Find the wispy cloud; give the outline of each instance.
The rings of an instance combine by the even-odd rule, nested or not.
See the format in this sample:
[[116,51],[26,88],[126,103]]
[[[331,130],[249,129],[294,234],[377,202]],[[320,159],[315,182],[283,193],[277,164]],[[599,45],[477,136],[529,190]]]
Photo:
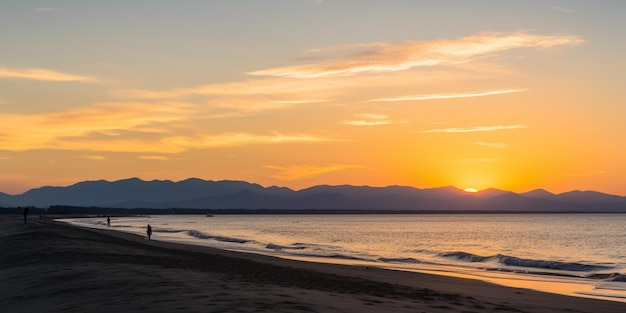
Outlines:
[[169,158],[164,156],[152,155],[145,155],[137,157],[144,160],[152,160],[161,161],[165,161],[169,160]]
[[489,163],[500,162],[503,160],[499,158],[463,158],[461,159],[445,159],[439,160],[439,162],[446,163],[458,163],[462,164],[481,163]]
[[370,126],[387,125],[392,123],[392,122],[384,120],[353,120],[349,121],[345,121],[344,124],[348,125],[357,126]]
[[59,112],[55,112],[36,114],[0,114],[0,144],[5,150],[20,151],[36,149],[51,149],[97,151],[153,151],[160,148],[181,151],[176,147],[164,147],[153,139],[139,138],[128,138],[120,135],[125,132],[135,132],[135,137],[149,137],[148,134],[160,136],[167,133],[166,127],[173,127],[177,122],[189,120],[193,113],[186,103],[169,102],[155,104],[133,103],[106,103]]
[[[143,156],[149,156],[153,153],[163,154],[180,153],[188,150],[258,144],[314,143],[335,141],[335,139],[308,134],[297,133],[293,134],[277,133],[264,134],[241,132],[228,132],[212,134],[197,125],[189,124],[199,115],[196,108],[185,102],[127,103],[106,103],[59,112],[36,114],[0,114],[0,145],[4,150],[21,151],[40,149],[70,150],[77,151],[120,151],[138,153],[149,153]],[[86,158],[99,159],[93,155],[85,155]]]
[[281,110],[305,105],[322,104],[330,102],[339,95],[346,92],[354,82],[340,81],[318,81],[306,82],[283,78],[271,78],[218,84],[213,84],[195,87],[160,91],[144,90],[116,90],[111,92],[112,97],[142,101],[153,100],[180,99],[186,101],[197,102],[198,96],[206,97],[201,114],[207,118],[220,119],[244,116],[268,111]]
[[330,138],[304,134],[285,134],[277,133],[269,135],[249,133],[225,133],[221,134],[206,134],[199,136],[192,137],[188,136],[174,136],[166,138],[165,141],[167,144],[188,149],[197,149],[236,146],[250,144],[271,144],[294,143],[316,143],[334,141],[334,139]]
[[94,82],[98,80],[92,77],[70,74],[55,71],[44,69],[11,69],[0,67],[0,78],[19,79],[62,82],[68,82],[72,81],[81,82]]
[[[577,45],[585,42],[580,36],[537,35],[525,33],[482,33],[478,35],[450,40],[406,42],[401,44],[383,43],[367,44],[367,49],[340,57],[333,56],[325,58],[319,58],[319,63],[271,68],[247,73],[251,75],[258,76],[292,77],[299,78],[311,78],[331,76],[348,76],[360,74],[402,71],[418,67],[441,65],[451,65],[468,62],[476,58],[518,48],[543,48],[564,45]],[[344,49],[351,49],[365,46],[361,44],[354,46],[343,46]],[[328,51],[322,47],[321,51]]]
[[280,104],[298,104],[317,103],[322,103],[327,102],[330,100],[319,99],[317,100],[313,99],[307,100],[303,99],[299,99],[301,100],[280,100],[272,101],[273,103]]
[[[109,92],[112,97],[136,101],[176,99],[180,101],[198,102],[198,97],[205,97],[202,114],[204,118],[220,119],[245,116],[273,110],[282,110],[315,103],[325,104],[345,102],[364,102],[421,101],[425,100],[488,96],[525,91],[523,88],[469,91],[441,94],[432,94],[385,97],[386,93],[375,99],[363,90],[409,90],[417,84],[432,85],[439,82],[443,85],[452,81],[480,79],[511,74],[496,65],[494,70],[492,64],[477,66],[475,61],[515,48],[539,48],[563,45],[568,46],[581,44],[584,40],[577,36],[544,36],[525,33],[483,33],[458,39],[397,43],[372,43],[323,47],[310,51],[317,57],[309,59],[310,64],[273,68],[249,73],[255,79],[164,90],[150,90],[132,89],[116,90]],[[347,125],[360,126],[385,125],[396,121],[355,118],[342,123]],[[445,65],[440,67],[422,68],[419,76],[412,71],[401,70],[430,65]],[[358,75],[360,73],[387,73],[384,75]],[[344,79],[346,75],[356,75],[349,79]]]
[[396,97],[379,98],[370,100],[370,102],[386,102],[409,101],[422,101],[427,100],[450,99],[458,98],[479,97],[497,95],[525,91],[526,89],[515,88],[517,89],[508,89],[485,91],[468,92],[460,93],[433,94],[400,96]]
[[241,116],[262,111],[280,110],[307,104],[324,103],[329,101],[327,100],[309,100],[305,99],[283,100],[275,100],[267,99],[271,96],[242,96],[240,97],[232,97],[216,99],[209,102],[214,109],[210,110],[214,112],[209,115],[213,118],[220,118]]
[[267,165],[263,167],[280,171],[270,177],[272,177],[284,181],[292,181],[305,179],[313,177],[332,172],[348,169],[360,168],[362,167],[357,165],[335,164],[323,166],[315,166],[304,164],[305,165],[283,166],[279,166]]
[[479,141],[472,144],[474,144],[482,146],[497,148],[505,148],[510,146],[510,144],[505,143],[487,142]]
[[85,159],[97,161],[106,160],[107,158],[103,156],[99,155],[82,155],[84,156],[80,156]]
[[518,129],[525,128],[528,126],[517,124],[512,125],[503,125],[483,126],[479,126],[463,128],[452,128],[436,129],[422,131],[425,133],[459,133],[480,132],[484,132],[501,130]]
[[[544,36],[525,33],[483,33],[458,39],[397,43],[372,43],[323,47],[310,51],[318,56],[310,64],[274,68],[248,73],[253,76],[265,76],[243,81],[213,84],[166,90],[143,90],[135,89],[115,90],[110,93],[113,97],[136,101],[176,99],[183,101],[197,102],[197,96],[206,97],[201,114],[205,118],[220,119],[244,116],[274,110],[282,110],[309,104],[343,101],[349,96],[351,101],[393,102],[398,101],[422,101],[426,100],[489,96],[524,91],[524,88],[514,88],[447,93],[384,97],[368,100],[366,94],[361,92],[367,88],[382,90],[392,86],[396,90],[412,87],[417,83],[432,84],[436,82],[446,82],[482,78],[486,75],[503,75],[500,68],[495,74],[488,70],[492,66],[471,67],[473,61],[515,48],[539,48],[563,45],[575,45],[584,42],[579,36]],[[354,126],[372,126],[398,123],[387,119],[355,118],[342,123]],[[430,65],[446,65],[441,67],[422,70],[422,75],[416,77],[415,73],[401,70]],[[361,73],[380,73],[381,71],[390,75],[359,75],[346,80],[343,76]]]
[[355,116],[359,119],[344,121],[344,125],[361,126],[374,126],[392,124],[391,120],[388,120],[388,116],[384,115],[376,114],[371,114],[365,113],[367,114],[358,114]]
[[165,99],[180,98],[197,95],[204,96],[246,96],[271,95],[275,97],[280,101],[305,101],[309,102],[318,101],[324,101],[328,98],[311,98],[303,99],[299,94],[315,92],[320,93],[326,91],[331,87],[339,87],[350,84],[345,82],[314,81],[309,84],[303,84],[302,82],[286,79],[257,79],[238,82],[234,82],[219,84],[213,84],[189,88],[181,88],[169,90],[136,90],[131,89],[125,90],[115,90],[110,93],[115,97],[129,99]]

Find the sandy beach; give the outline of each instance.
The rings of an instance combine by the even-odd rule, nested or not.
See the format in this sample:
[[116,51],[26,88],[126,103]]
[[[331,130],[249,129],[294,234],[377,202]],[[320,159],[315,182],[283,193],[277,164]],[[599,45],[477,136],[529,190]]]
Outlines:
[[85,229],[56,222],[49,218],[37,219],[33,217],[25,225],[20,215],[0,215],[0,300],[2,312],[118,312],[150,311],[157,312],[455,312],[626,312],[625,303],[564,296],[496,285],[474,280],[380,269],[368,267],[325,264],[298,261],[148,240],[140,236],[105,230]]

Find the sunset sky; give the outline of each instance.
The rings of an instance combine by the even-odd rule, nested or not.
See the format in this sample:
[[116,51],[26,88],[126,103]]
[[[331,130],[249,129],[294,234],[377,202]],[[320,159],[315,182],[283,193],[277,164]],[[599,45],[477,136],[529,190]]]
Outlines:
[[446,186],[481,189],[491,187],[519,192],[542,188],[556,193],[579,189],[626,195],[626,1],[359,1],[307,0],[207,1],[175,0],[39,1],[0,1],[0,192],[15,194],[43,185],[64,186],[86,180],[115,180],[133,177],[176,181],[194,177],[210,180],[239,180],[298,189],[320,184],[405,185],[426,188]]

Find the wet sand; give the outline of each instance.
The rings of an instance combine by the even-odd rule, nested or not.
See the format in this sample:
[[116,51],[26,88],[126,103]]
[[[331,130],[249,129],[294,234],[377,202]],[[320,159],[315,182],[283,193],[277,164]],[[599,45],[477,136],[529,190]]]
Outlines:
[[626,303],[563,296],[524,289],[504,287],[475,280],[405,272],[366,267],[313,263],[149,240],[140,236],[112,231],[79,228],[45,218],[41,220],[31,217],[28,224],[24,224],[21,216],[0,214],[0,311],[5,312],[221,312],[493,312],[534,312],[538,313],[561,312],[626,312]]

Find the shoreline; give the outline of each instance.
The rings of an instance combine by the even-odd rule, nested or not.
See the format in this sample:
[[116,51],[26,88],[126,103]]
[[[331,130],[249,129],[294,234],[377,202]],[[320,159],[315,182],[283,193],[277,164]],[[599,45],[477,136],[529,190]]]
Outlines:
[[594,299],[599,300],[626,303],[626,297],[623,291],[596,292],[594,285],[586,281],[581,278],[581,282],[573,282],[558,276],[539,276],[535,275],[521,276],[508,272],[497,272],[495,271],[487,272],[476,270],[468,269],[464,272],[455,271],[455,268],[440,268],[436,266],[429,268],[417,268],[409,269],[404,267],[389,265],[382,266],[371,262],[355,262],[348,260],[344,262],[337,262],[337,260],[330,260],[322,258],[288,256],[283,257],[287,259],[326,264],[343,264],[349,266],[371,266],[380,268],[386,270],[414,273],[473,280],[489,283],[504,287],[525,289],[539,292],[566,296],[571,297]]
[[[156,238],[161,241],[183,244],[187,244],[245,253],[258,254],[287,259],[318,263],[351,265],[375,267],[400,271],[424,273],[435,275],[470,279],[493,283],[503,286],[530,289],[538,291],[577,297],[581,297],[613,301],[626,303],[626,291],[622,289],[613,289],[600,286],[604,281],[600,279],[593,279],[580,275],[576,271],[565,273],[542,271],[541,266],[533,272],[532,269],[522,268],[501,269],[496,267],[472,267],[424,262],[395,262],[391,259],[382,263],[376,259],[371,259],[339,255],[325,256],[316,256],[312,254],[295,254],[285,252],[281,249],[275,250],[266,248],[272,245],[272,241],[261,241],[262,250],[252,247],[235,245],[231,246],[217,246],[209,243],[205,240],[185,239],[169,236],[169,231],[165,231]],[[122,228],[114,226],[108,227],[103,223],[75,222],[73,218],[62,218],[57,221],[68,222],[76,226],[107,230],[112,230],[142,235],[145,229],[139,231],[134,227],[123,224]],[[220,234],[219,238],[229,238],[234,242],[245,241],[256,241],[244,236],[231,238],[226,234]],[[201,239],[211,235],[202,234]],[[613,274],[595,274],[600,275],[615,275]],[[149,219],[144,223],[150,223]],[[149,218],[155,216],[145,216]]]
[[145,309],[167,311],[302,312],[490,312],[498,311],[523,312],[624,312],[626,303],[545,293],[521,288],[511,288],[476,280],[361,266],[305,262],[263,255],[236,252],[205,247],[147,240],[141,236],[116,231],[84,228],[54,221],[47,217],[41,220],[32,219],[25,225],[21,216],[0,215],[1,252],[0,287],[7,291],[0,296],[7,312],[35,311],[44,312],[102,312],[115,310],[132,311]]

